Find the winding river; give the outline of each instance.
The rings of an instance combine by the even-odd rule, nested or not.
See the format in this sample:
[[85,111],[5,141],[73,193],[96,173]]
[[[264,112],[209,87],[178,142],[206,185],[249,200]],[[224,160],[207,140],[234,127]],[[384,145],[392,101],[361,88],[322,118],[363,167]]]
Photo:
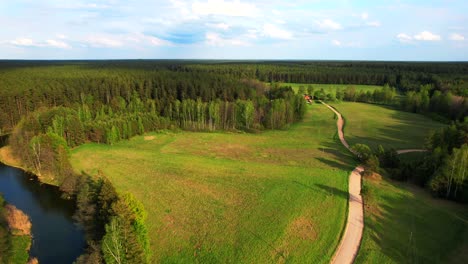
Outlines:
[[84,233],[74,222],[72,218],[75,209],[73,201],[61,199],[61,194],[57,187],[45,184],[41,184],[36,177],[20,170],[0,163],[0,192],[8,203],[14,205],[28,215],[32,223],[32,229],[33,241],[30,251],[30,255],[37,258],[40,264],[73,263],[79,255],[83,253],[86,245]]

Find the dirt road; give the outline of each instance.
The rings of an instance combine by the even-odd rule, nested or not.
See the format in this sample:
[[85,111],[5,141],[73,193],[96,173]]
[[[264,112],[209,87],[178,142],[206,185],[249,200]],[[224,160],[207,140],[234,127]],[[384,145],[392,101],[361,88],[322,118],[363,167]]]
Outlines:
[[[357,166],[352,172],[349,177],[349,204],[348,217],[344,233],[340,243],[331,261],[332,264],[340,264],[353,263],[358,253],[362,237],[364,226],[364,217],[363,202],[361,194],[361,172],[365,169],[361,166]],[[348,150],[352,152],[349,145],[345,140],[343,131],[344,121],[341,114],[331,106],[323,102],[321,102],[335,113],[338,119],[337,122],[338,135],[341,142]],[[400,154],[412,152],[424,152],[424,149],[408,149],[406,150],[398,150],[397,153]]]
[[[349,177],[349,201],[348,217],[344,233],[340,243],[330,263],[342,264],[347,263],[353,263],[354,260],[358,252],[362,236],[364,226],[363,207],[363,203],[361,194],[361,172],[364,170],[362,166],[357,166],[352,172]],[[344,137],[343,127],[344,121],[340,113],[332,107],[322,101],[322,103],[334,112],[338,118],[337,123],[338,135],[341,142],[347,149],[351,151],[349,146]]]

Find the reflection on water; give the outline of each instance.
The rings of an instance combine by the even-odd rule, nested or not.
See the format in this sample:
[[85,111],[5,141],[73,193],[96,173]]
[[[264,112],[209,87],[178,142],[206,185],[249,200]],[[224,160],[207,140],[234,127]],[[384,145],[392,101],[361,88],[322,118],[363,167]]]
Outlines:
[[21,170],[4,165],[0,163],[0,191],[7,202],[14,205],[25,213],[30,217],[32,224],[33,243],[30,251],[30,255],[38,258],[40,264],[57,263],[72,263],[83,251],[85,247],[85,240],[83,231],[73,222],[72,217],[74,210],[74,201],[66,200],[60,198],[61,193],[56,187],[44,184],[40,184],[32,175],[25,173]]

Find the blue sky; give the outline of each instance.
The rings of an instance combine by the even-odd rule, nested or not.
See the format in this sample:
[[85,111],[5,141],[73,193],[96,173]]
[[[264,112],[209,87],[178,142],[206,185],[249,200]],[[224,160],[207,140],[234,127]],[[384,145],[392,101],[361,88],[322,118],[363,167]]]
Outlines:
[[400,1],[396,0],[356,1],[347,0],[327,1],[317,0],[297,1],[261,0],[252,1],[242,0],[94,0],[40,0],[0,0],[0,59],[306,59],[329,60],[367,60],[468,61],[468,0],[430,0]]

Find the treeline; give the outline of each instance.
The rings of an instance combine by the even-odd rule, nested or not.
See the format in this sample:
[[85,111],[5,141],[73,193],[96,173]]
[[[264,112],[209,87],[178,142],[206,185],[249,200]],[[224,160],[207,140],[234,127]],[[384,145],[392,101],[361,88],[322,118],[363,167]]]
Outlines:
[[101,174],[97,179],[86,175],[80,176],[76,195],[77,205],[77,210],[74,217],[79,222],[85,227],[89,247],[86,253],[79,257],[76,262],[85,264],[92,263],[150,263],[151,256],[148,233],[145,222],[147,216],[142,204],[129,194],[119,195],[114,188],[110,181]]
[[352,85],[345,88],[336,88],[336,91],[326,91],[323,89],[317,90],[310,84],[306,90],[304,85],[299,88],[299,93],[307,93],[312,95],[316,99],[333,102],[338,101],[360,102],[369,103],[390,105],[404,111],[423,114],[427,115],[436,120],[448,123],[453,120],[463,121],[468,114],[468,97],[453,95],[450,91],[442,92],[435,89],[433,85],[423,85],[416,91],[408,91],[405,96],[398,96],[397,88],[391,87],[387,84],[380,88],[372,91],[368,90],[358,89]]
[[36,112],[23,119],[12,134],[10,141],[14,154],[22,160],[23,165],[31,169],[34,173],[38,174],[41,181],[58,185],[67,196],[76,198],[77,208],[75,218],[85,229],[89,246],[87,252],[77,260],[77,263],[150,263],[149,239],[145,223],[146,214],[142,204],[129,195],[119,195],[109,180],[101,174],[94,177],[74,174],[69,161],[69,146],[76,146],[86,141],[86,135],[80,122],[78,111],[62,107],[52,109],[42,112]]
[[449,91],[443,92],[434,89],[433,85],[426,85],[420,87],[419,91],[412,91],[408,92],[401,102],[401,108],[407,111],[417,113],[430,113],[438,115],[451,120],[458,120],[462,121],[468,114],[468,98],[462,96],[454,95]]
[[396,100],[395,98],[397,94],[396,89],[391,87],[387,84],[382,87],[383,88],[375,89],[372,91],[368,90],[366,91],[358,89],[354,86],[349,86],[344,89],[337,88],[335,93],[326,93],[323,88],[315,92],[313,88],[311,89],[312,93],[316,99],[327,101],[338,101],[361,102],[370,103],[385,104],[390,105],[395,104]]
[[352,148],[357,155],[360,161],[364,163],[368,172],[380,172],[390,176],[390,178],[401,181],[408,181],[426,188],[435,196],[442,198],[468,203],[468,122],[456,122],[441,130],[433,133],[428,137],[428,143],[426,144],[427,152],[421,154],[423,158],[409,161],[404,159],[393,149],[385,149],[381,146],[376,150],[371,150],[368,146],[361,144],[357,144]]
[[22,117],[41,108],[61,106],[70,107],[85,102],[95,113],[104,105],[119,103],[121,97],[129,105],[133,96],[136,92],[141,101],[146,102],[153,99],[155,111],[162,116],[170,104],[177,100],[181,101],[190,99],[195,100],[199,99],[205,102],[217,100],[232,102],[238,100],[254,100],[256,96],[264,94],[262,85],[253,87],[250,83],[219,74],[199,73],[200,74],[174,72],[164,69],[140,69],[102,68],[96,69],[69,65],[58,67],[44,67],[11,69],[0,71],[0,105],[2,109],[0,113],[0,126],[3,131],[11,130],[19,121]]
[[[394,62],[347,62],[275,61],[265,62],[179,61],[149,61],[62,61],[58,62],[20,61],[0,61],[0,95],[0,129],[9,132],[22,116],[43,107],[70,106],[83,100],[92,98],[92,104],[87,104],[94,109],[99,109],[101,104],[108,105],[115,97],[121,97],[128,103],[135,90],[138,94],[141,100],[145,102],[149,99],[156,101],[156,110],[162,117],[165,109],[176,100],[198,100],[208,102],[218,99],[222,101],[233,102],[237,100],[254,100],[258,94],[264,94],[263,87],[244,80],[256,80],[263,82],[350,84],[381,85],[388,84],[403,93],[410,91],[418,92],[422,85],[430,85],[443,94],[448,92],[457,96],[468,96],[468,63],[416,63]],[[366,92],[358,101],[368,101],[372,99]]]
[[237,78],[254,78],[264,82],[306,83],[329,84],[384,85],[388,83],[391,87],[395,87],[402,92],[418,90],[421,85],[432,84],[439,90],[444,91],[449,90],[458,95],[468,96],[468,63],[401,62],[374,62],[340,61],[329,62],[325,61],[277,61],[259,62],[208,62],[204,64],[189,64],[173,67],[180,71],[191,71],[219,73],[228,74]]

